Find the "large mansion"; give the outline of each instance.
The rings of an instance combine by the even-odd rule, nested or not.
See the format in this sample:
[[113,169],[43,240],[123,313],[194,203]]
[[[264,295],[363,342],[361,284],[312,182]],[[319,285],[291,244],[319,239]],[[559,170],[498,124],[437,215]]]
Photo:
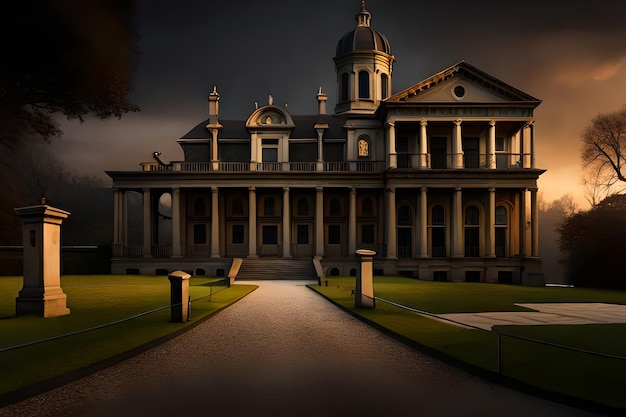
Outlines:
[[[112,272],[152,274],[180,269],[199,275],[226,275],[236,257],[255,264],[277,258],[287,262],[318,262],[318,276],[355,274],[357,249],[375,250],[374,269],[377,274],[401,274],[428,280],[542,284],[541,262],[538,256],[537,179],[545,171],[536,167],[533,112],[541,101],[493,77],[466,62],[462,61],[398,92],[392,90],[392,66],[394,59],[388,39],[370,26],[371,15],[363,3],[355,26],[338,41],[334,58],[337,82],[335,111],[327,111],[327,95],[320,89],[312,89],[312,101],[317,90],[318,114],[296,115],[269,100],[238,120],[220,119],[218,87],[208,93],[208,117],[178,140],[185,160],[164,163],[155,152],[153,161],[141,163],[142,170],[107,172],[113,181],[115,212]],[[139,202],[139,215],[128,215],[132,201]]]

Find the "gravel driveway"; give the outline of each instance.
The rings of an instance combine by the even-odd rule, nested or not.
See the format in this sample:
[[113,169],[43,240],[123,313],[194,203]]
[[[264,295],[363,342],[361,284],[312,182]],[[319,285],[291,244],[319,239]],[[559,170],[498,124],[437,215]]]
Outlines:
[[233,416],[440,416],[586,416],[591,414],[502,387],[457,369],[402,344],[370,327],[342,311],[305,286],[305,281],[252,281],[260,287],[242,300],[182,335],[155,348],[77,381],[1,409],[0,416]]

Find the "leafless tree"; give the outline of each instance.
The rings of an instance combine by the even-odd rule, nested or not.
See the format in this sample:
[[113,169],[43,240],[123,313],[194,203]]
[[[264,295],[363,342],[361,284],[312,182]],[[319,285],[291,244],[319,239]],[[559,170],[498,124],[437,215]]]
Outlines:
[[598,114],[585,129],[582,135],[583,145],[581,155],[584,170],[583,183],[585,188],[586,198],[592,206],[595,206],[606,197],[617,192],[621,192],[626,185],[626,105],[620,110],[615,112]]

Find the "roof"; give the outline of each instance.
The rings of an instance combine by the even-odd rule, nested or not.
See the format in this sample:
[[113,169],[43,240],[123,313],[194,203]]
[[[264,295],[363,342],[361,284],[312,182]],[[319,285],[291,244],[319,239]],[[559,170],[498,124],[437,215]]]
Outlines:
[[[314,125],[321,124],[329,125],[324,134],[324,138],[346,138],[346,132],[343,127],[347,119],[347,116],[325,115],[303,115],[299,116],[292,116],[293,121],[295,126],[292,131],[290,137],[295,139],[304,138],[317,138],[317,131]],[[242,139],[250,137],[250,133],[246,127],[246,120],[218,120],[222,127],[219,134],[220,139]],[[208,123],[208,118],[202,122],[198,124],[180,139],[211,139],[212,135],[206,127]]]
[[349,53],[359,51],[377,51],[392,55],[390,44],[386,37],[380,33],[374,30],[370,27],[371,13],[366,10],[364,1],[363,0],[360,12],[356,15],[357,25],[355,29],[346,33],[340,40],[336,48],[336,57]]
[[408,101],[412,98],[429,89],[436,86],[440,83],[453,77],[461,75],[476,84],[482,85],[487,90],[489,90],[510,101],[516,101],[529,102],[539,104],[540,100],[509,85],[493,77],[474,66],[464,61],[461,61],[453,65],[404,90],[399,92],[388,98],[383,102],[391,103]]

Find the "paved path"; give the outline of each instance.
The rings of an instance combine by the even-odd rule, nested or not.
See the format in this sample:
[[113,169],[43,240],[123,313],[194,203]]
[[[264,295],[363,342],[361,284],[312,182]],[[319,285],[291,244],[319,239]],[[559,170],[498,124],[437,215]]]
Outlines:
[[440,317],[449,319],[454,321],[489,330],[496,325],[535,325],[558,324],[571,324],[575,325],[590,324],[626,323],[626,305],[599,303],[533,303],[531,304],[516,304],[537,311],[517,312],[494,312],[441,314]]
[[120,416],[287,416],[487,416],[528,417],[588,416],[592,414],[511,390],[489,382],[443,363],[389,338],[342,311],[305,286],[303,281],[259,281],[260,288],[224,311],[182,335],[153,349],[75,382],[1,409],[0,416]]

